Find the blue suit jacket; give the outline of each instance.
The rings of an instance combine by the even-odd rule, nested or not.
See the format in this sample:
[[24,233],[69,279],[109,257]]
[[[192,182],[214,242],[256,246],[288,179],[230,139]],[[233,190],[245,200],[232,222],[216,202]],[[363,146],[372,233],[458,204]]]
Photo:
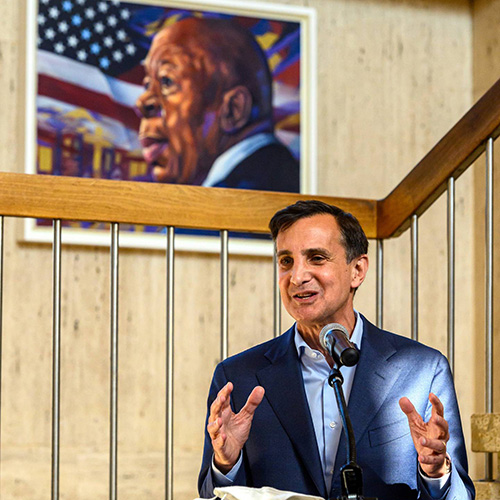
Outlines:
[[[448,452],[452,460],[451,485],[444,498],[448,500],[465,500],[474,498],[474,487],[467,473],[467,461],[459,413],[452,379],[446,358],[438,351],[403,337],[381,330],[364,319],[364,329],[360,359],[357,368],[348,405],[356,440],[358,464],[362,467],[365,495],[385,500],[430,499],[427,491],[421,483],[417,469],[417,456],[410,434],[406,416],[401,411],[398,401],[403,395],[409,398],[426,421],[430,417],[431,407],[427,397],[431,391],[443,401],[450,432]],[[233,382],[232,407],[235,412],[240,410],[255,385],[262,385],[266,391],[264,399],[256,411],[249,437],[243,451],[243,463],[233,484],[257,487],[268,486],[334,499],[341,494],[339,468],[346,462],[346,446],[344,432],[341,437],[335,464],[335,471],[331,491],[327,492],[293,335],[293,327],[281,336],[223,361],[216,368],[209,394],[208,407],[212,402],[220,389],[229,381]],[[202,466],[199,479],[200,497],[211,498],[215,484],[211,470],[212,448],[210,438],[206,432]]]

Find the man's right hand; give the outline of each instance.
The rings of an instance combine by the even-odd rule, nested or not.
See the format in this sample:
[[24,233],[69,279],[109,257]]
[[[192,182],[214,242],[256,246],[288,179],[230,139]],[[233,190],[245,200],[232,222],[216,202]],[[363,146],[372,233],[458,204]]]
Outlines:
[[263,387],[257,385],[251,392],[244,407],[236,415],[232,410],[230,404],[230,395],[233,389],[233,384],[229,381],[220,391],[210,407],[210,413],[208,421],[207,430],[211,438],[214,454],[214,461],[216,466],[222,473],[227,474],[237,462],[243,447],[248,438],[255,410],[262,400],[265,392]]

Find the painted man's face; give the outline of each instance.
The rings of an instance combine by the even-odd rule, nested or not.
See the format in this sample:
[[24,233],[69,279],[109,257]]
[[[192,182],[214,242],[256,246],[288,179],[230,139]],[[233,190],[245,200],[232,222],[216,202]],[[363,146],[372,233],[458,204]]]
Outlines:
[[183,36],[182,29],[164,28],[154,39],[145,62],[145,92],[138,98],[137,105],[142,115],[139,133],[145,159],[151,168],[154,179],[163,182],[200,184],[206,176],[208,170],[218,154],[217,147],[220,140],[220,133],[217,117],[217,103],[213,102],[213,88],[211,97],[207,94],[209,82],[213,82],[213,70],[200,63],[208,52],[202,47],[196,47],[188,53],[182,45]]

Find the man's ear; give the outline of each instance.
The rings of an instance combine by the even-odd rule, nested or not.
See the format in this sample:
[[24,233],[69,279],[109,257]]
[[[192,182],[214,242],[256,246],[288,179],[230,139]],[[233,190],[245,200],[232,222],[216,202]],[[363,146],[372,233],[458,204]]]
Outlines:
[[247,125],[251,117],[252,105],[252,97],[247,87],[240,85],[230,89],[224,94],[220,110],[220,122],[222,130],[226,133],[233,133],[241,129]]
[[368,269],[369,263],[368,258],[369,257],[365,254],[354,259],[354,265],[352,269],[352,275],[351,288],[357,289],[363,282],[366,276]]

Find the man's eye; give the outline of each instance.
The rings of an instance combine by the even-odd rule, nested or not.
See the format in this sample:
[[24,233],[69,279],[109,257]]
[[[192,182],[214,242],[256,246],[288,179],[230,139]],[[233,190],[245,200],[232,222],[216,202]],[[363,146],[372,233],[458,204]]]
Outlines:
[[323,261],[324,260],[324,256],[320,255],[315,255],[311,257],[311,261],[314,262],[318,263]]
[[292,261],[292,259],[288,257],[286,257],[279,260],[279,262],[280,266],[285,267],[290,265]]
[[150,84],[150,80],[151,79],[147,78],[143,80],[143,86],[146,91],[149,90]]
[[173,86],[174,85],[174,81],[169,77],[165,76],[163,78],[162,76],[160,80],[162,87],[167,88],[169,88]]

